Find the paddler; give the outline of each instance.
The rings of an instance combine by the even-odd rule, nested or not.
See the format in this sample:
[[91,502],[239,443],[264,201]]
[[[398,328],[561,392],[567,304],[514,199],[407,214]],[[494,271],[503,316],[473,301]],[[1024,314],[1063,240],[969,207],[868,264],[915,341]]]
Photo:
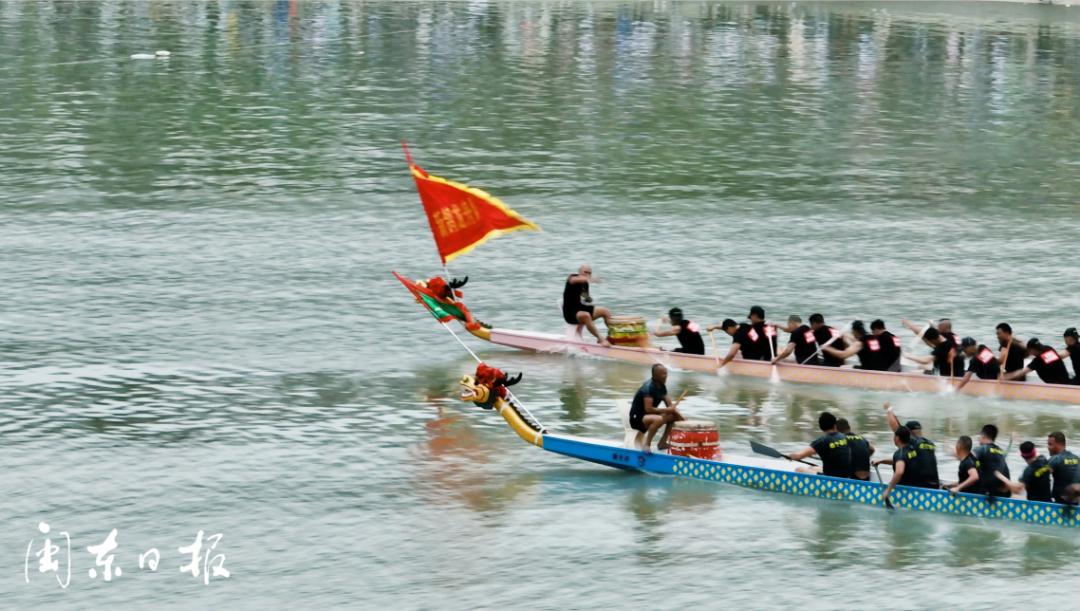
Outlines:
[[897,485],[912,487],[920,487],[921,478],[915,461],[918,452],[911,445],[911,433],[906,427],[900,426],[894,430],[893,444],[898,448],[891,459],[882,459],[873,461],[871,465],[888,464],[893,466],[894,474],[883,494],[883,501],[887,502],[892,492]]
[[1080,458],[1066,449],[1066,436],[1060,432],[1053,432],[1049,434],[1047,443],[1048,451],[1051,456],[1048,462],[1053,478],[1052,494],[1054,502],[1072,504],[1066,497],[1066,491],[1069,486],[1080,482]]
[[1073,384],[1080,384],[1080,334],[1075,327],[1070,327],[1064,331],[1064,342],[1067,347],[1058,354],[1062,358],[1070,357],[1074,376],[1071,380]]
[[962,491],[969,489],[975,489],[978,485],[980,477],[975,458],[972,454],[972,440],[969,436],[963,435],[958,438],[953,454],[959,460],[958,471],[958,481],[951,484],[943,485],[944,489],[950,490],[953,496]]
[[[813,329],[819,347],[823,347],[827,345],[837,350],[841,351],[845,350],[847,346],[840,331],[832,327],[826,325],[823,315],[816,313],[810,316],[809,320],[811,329]],[[823,350],[821,354],[822,362],[823,366],[839,367],[844,364],[844,360],[838,358],[833,355],[828,353]]]
[[[1014,338],[1011,326],[1007,323],[1000,323],[996,328],[996,334],[1000,345],[999,362],[1004,365],[1004,372],[1006,376],[1010,373],[1023,369],[1027,353],[1026,347],[1018,339]],[[1012,379],[1018,381],[1026,381],[1025,375],[1021,375]]]
[[871,331],[880,343],[884,362],[887,366],[886,371],[901,372],[901,365],[902,343],[900,339],[887,330],[883,320],[877,319],[871,323]]
[[827,476],[848,479],[852,477],[852,453],[845,435],[837,430],[837,418],[829,412],[824,412],[819,416],[818,423],[823,435],[802,450],[786,455],[793,461],[801,460],[814,454],[818,455],[822,462],[822,466],[798,467],[795,472],[814,474],[821,474]]
[[595,318],[602,318],[609,328],[611,313],[609,309],[592,305],[593,300],[589,292],[589,282],[599,283],[603,280],[597,276],[593,276],[591,266],[586,264],[581,266],[578,273],[570,275],[565,285],[562,304],[564,319],[567,324],[582,324],[596,337],[601,345],[611,346],[610,342],[604,337],[600,335],[594,323]]
[[[936,455],[936,444],[931,440],[922,436],[921,424],[917,421],[911,420],[903,426],[909,431],[911,447],[915,449],[914,465],[908,467],[914,466],[917,474],[918,487],[938,489],[940,485]],[[884,406],[888,423],[891,429],[895,432],[901,425],[889,402],[885,402]]]
[[[645,453],[651,453],[651,442],[659,428],[666,425],[665,430],[657,445],[658,450],[665,450],[668,446],[668,439],[673,423],[685,419],[675,408],[666,388],[668,371],[662,364],[654,364],[651,371],[651,378],[641,386],[635,395],[632,403],[629,418],[631,427],[647,434],[642,446]],[[665,408],[659,408],[661,401],[668,406]]]
[[[1037,338],[1032,338],[1027,345],[1027,352],[1033,356],[1029,363],[1021,369],[1004,375],[1002,379],[1007,380],[1025,379],[1025,375],[1033,371],[1037,373],[1040,379],[1047,384],[1070,384],[1070,379],[1067,368],[1056,350],[1049,346],[1041,344]],[[1015,342],[1012,349],[1016,348]]]
[[681,308],[672,308],[669,312],[668,316],[663,318],[661,322],[669,322],[671,326],[669,329],[652,331],[652,334],[657,337],[675,336],[681,345],[672,352],[701,355],[705,354],[705,348],[700,331],[700,327],[697,323],[685,319]]
[[752,331],[749,335],[751,339],[757,343],[757,349],[760,355],[760,360],[770,360],[777,352],[777,335],[776,328],[766,321],[765,316],[765,310],[760,306],[753,306],[747,318],[751,321]]
[[786,358],[794,352],[796,364],[821,365],[821,360],[818,355],[818,347],[817,338],[813,330],[808,326],[802,323],[801,317],[792,314],[789,318],[786,326],[778,326],[783,330],[790,333],[789,343],[784,350],[773,359],[774,364]]
[[851,459],[852,479],[864,481],[869,481],[870,471],[870,456],[874,454],[876,450],[863,436],[852,433],[849,422],[845,419],[838,419],[836,426],[838,431],[846,436],[851,452]]
[[755,306],[751,309],[749,317],[750,323],[737,323],[731,319],[725,319],[719,327],[709,327],[708,330],[721,329],[733,338],[733,343],[729,351],[719,364],[718,368],[724,367],[739,353],[744,360],[770,360],[769,339],[766,333],[764,309],[759,306]]
[[1051,487],[1051,470],[1045,457],[1038,454],[1034,443],[1025,440],[1019,447],[1021,456],[1028,465],[1017,483],[1006,480],[1006,484],[1015,495],[1026,491],[1026,500],[1048,503],[1052,502]]
[[854,368],[863,370],[882,371],[887,371],[889,367],[885,362],[880,340],[868,334],[862,321],[856,319],[851,326],[851,341],[844,350],[837,349],[830,346],[823,346],[823,352],[841,361],[857,354],[861,363]]
[[970,359],[968,370],[956,388],[957,393],[969,382],[973,375],[978,376],[979,379],[998,380],[1000,369],[1000,364],[994,353],[987,346],[978,344],[973,338],[967,337],[960,342],[965,355]]
[[[909,320],[903,319],[903,324],[917,334],[922,334],[923,341],[931,348],[938,375],[950,378],[955,370],[957,376],[964,369],[964,357],[959,347],[961,341],[959,337],[952,333],[952,324],[950,319],[941,318],[936,326],[930,325],[924,330],[919,328]],[[915,357],[911,355],[905,355],[910,359],[923,364],[930,364],[924,357]]]
[[1010,497],[1011,493],[1008,483],[1010,476],[1009,470],[1005,460],[1005,453],[995,442],[999,432],[995,425],[989,424],[983,427],[980,436],[980,446],[973,451],[980,476],[980,493],[994,497]]

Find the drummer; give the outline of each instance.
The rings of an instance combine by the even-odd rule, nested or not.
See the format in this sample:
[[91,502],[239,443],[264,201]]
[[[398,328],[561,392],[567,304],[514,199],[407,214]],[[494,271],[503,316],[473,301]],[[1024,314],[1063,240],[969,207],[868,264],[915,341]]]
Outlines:
[[686,320],[680,308],[672,308],[669,313],[661,322],[670,322],[671,328],[664,330],[658,330],[651,332],[654,336],[659,337],[676,336],[681,346],[673,351],[677,353],[705,355],[705,349],[702,337],[700,333],[700,325],[692,321]]
[[591,266],[586,264],[581,266],[578,273],[569,276],[564,289],[562,308],[565,322],[572,325],[580,324],[585,326],[598,340],[601,345],[611,346],[610,342],[604,337],[600,335],[594,323],[595,318],[603,318],[606,326],[610,327],[611,313],[609,309],[592,305],[593,300],[589,293],[589,282],[601,283],[602,279],[597,276],[593,276]]
[[850,479],[852,475],[852,453],[846,435],[837,431],[837,418],[829,412],[823,412],[819,417],[818,421],[819,427],[824,434],[802,450],[786,455],[791,461],[801,460],[816,453],[822,460],[822,466],[799,467],[795,470],[800,473],[821,474],[827,476]]
[[[643,452],[651,453],[651,441],[660,427],[667,425],[657,447],[660,451],[668,448],[668,439],[673,423],[686,419],[675,408],[666,388],[668,371],[662,364],[654,364],[651,371],[652,377],[639,388],[632,402],[629,419],[631,427],[636,430],[647,433],[643,445]],[[667,408],[658,408],[661,402],[666,404]]]

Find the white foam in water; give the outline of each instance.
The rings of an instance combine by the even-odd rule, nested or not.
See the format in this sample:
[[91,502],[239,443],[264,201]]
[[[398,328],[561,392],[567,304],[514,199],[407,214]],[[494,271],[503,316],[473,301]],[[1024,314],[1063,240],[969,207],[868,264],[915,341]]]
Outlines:
[[132,56],[131,54],[131,59],[155,59],[156,57],[155,55],[147,54],[133,54]]
[[163,50],[160,50],[156,52],[157,57],[158,56],[163,56],[161,57],[169,56],[171,52]]

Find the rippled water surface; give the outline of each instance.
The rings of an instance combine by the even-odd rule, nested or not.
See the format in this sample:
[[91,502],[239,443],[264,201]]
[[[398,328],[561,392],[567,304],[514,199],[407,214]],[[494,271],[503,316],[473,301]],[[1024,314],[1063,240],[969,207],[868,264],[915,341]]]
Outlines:
[[[1080,9],[988,4],[766,4],[582,2],[86,2],[0,2],[0,517],[0,594],[11,608],[677,608],[910,609],[914,600],[982,609],[1072,600],[1080,537],[1068,531],[875,509],[604,469],[527,447],[495,417],[457,401],[457,380],[474,366],[469,356],[410,299],[389,270],[418,278],[439,274],[436,253],[398,144],[404,138],[427,171],[488,189],[546,230],[501,238],[453,262],[474,313],[499,327],[562,331],[555,305],[566,274],[587,261],[607,280],[592,291],[605,306],[655,317],[676,304],[701,323],[742,316],[759,303],[774,317],[822,311],[830,320],[952,317],[959,333],[990,341],[998,321],[1057,346],[1076,319],[1080,175]],[[1051,429],[1079,436],[1075,407],[759,382],[675,372],[669,387],[689,390],[686,412],[719,421],[726,452],[743,453],[750,438],[793,450],[812,438],[820,410],[846,415],[881,448],[890,443],[880,404],[891,398],[902,417],[918,418],[941,446],[990,422],[1040,442]],[[467,339],[491,363],[526,374],[516,392],[552,431],[611,439],[622,435],[613,399],[629,396],[648,374],[639,365],[514,352]],[[72,536],[72,584],[65,590],[24,557],[42,547],[41,521]],[[199,530],[224,535],[215,549],[232,575],[205,580],[179,571]],[[116,528],[118,578],[89,578],[97,546]],[[139,569],[138,556],[153,547],[162,553],[159,570]],[[167,60],[129,57],[170,50]]]

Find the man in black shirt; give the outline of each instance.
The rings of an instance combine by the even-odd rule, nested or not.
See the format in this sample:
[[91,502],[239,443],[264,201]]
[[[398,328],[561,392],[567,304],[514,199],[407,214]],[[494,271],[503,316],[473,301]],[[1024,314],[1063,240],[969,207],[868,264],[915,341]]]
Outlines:
[[760,306],[753,306],[750,311],[748,318],[751,323],[751,330],[748,334],[748,337],[757,343],[757,350],[760,355],[760,360],[771,360],[777,352],[777,333],[775,328],[768,324],[765,319],[765,310]]
[[720,362],[718,369],[723,367],[741,353],[741,357],[745,360],[762,360],[756,339],[758,335],[751,325],[746,323],[737,323],[731,319],[726,319],[717,327],[708,327],[709,331],[719,328],[733,338],[733,343],[728,353]]
[[1005,460],[1005,453],[995,443],[998,432],[996,425],[988,424],[983,427],[980,436],[980,446],[973,451],[980,474],[980,493],[996,497],[1010,497],[1011,493],[1008,483],[1010,476],[1009,470]]
[[[665,431],[658,444],[658,449],[663,450],[667,448],[672,423],[686,419],[675,409],[666,388],[668,371],[662,364],[654,364],[651,370],[651,379],[643,384],[636,393],[632,402],[629,418],[632,429],[647,433],[643,445],[643,451],[650,454],[652,439],[660,427],[667,425]],[[668,408],[659,408],[661,402],[666,404]]]
[[[921,356],[905,353],[904,355],[911,360],[926,365],[933,363],[938,375],[948,377],[952,376],[954,357],[958,351],[953,340],[939,333],[935,328],[931,327],[924,332],[923,340],[932,347],[931,355]],[[934,373],[932,370],[925,373]]]
[[822,347],[825,353],[841,361],[857,354],[861,363],[855,369],[882,371],[888,370],[889,366],[886,362],[885,353],[882,348],[882,343],[878,338],[867,333],[862,321],[856,320],[851,324],[852,341],[843,351],[829,346]]
[[1070,485],[1080,482],[1080,459],[1074,454],[1066,450],[1066,439],[1064,434],[1060,432],[1052,432],[1048,437],[1048,450],[1051,456],[1048,462],[1053,478],[1052,494],[1054,502],[1061,503],[1068,502],[1064,499],[1065,491]]
[[665,319],[672,325],[668,330],[657,330],[651,333],[657,337],[676,336],[681,346],[673,351],[679,353],[703,355],[705,351],[703,339],[700,333],[700,327],[697,323],[684,319],[681,308],[672,308],[669,312],[669,316]]
[[965,355],[970,358],[970,365],[962,380],[957,386],[956,391],[960,391],[974,375],[981,379],[997,380],[999,376],[1000,370],[1000,364],[994,353],[984,345],[978,345],[973,338],[963,338],[961,345]]
[[[936,489],[940,487],[936,455],[936,445],[932,440],[922,437],[921,423],[913,420],[903,426],[909,431],[910,439],[910,445],[918,452],[914,458],[920,479],[916,486],[927,488]],[[890,405],[887,401],[884,406],[890,428],[895,431],[900,428],[900,424]]]
[[1020,445],[1020,453],[1028,465],[1017,483],[1006,482],[1014,494],[1026,491],[1026,497],[1028,501],[1051,502],[1051,470],[1045,457],[1038,455],[1034,444],[1028,440]]
[[815,453],[822,459],[822,467],[798,467],[795,471],[803,473],[821,474],[827,476],[847,479],[851,478],[852,464],[852,453],[845,435],[837,431],[837,419],[831,413],[825,412],[819,416],[819,427],[824,434],[802,450],[786,455],[793,461],[801,460]]
[[[1024,368],[1024,362],[1027,356],[1027,351],[1021,342],[1013,336],[1012,330],[1010,325],[1006,323],[1000,323],[996,328],[996,333],[1001,349],[999,356],[999,362],[1004,363],[1004,374],[1008,374],[1015,371],[1018,371]],[[1017,381],[1027,381],[1023,374],[1013,379]]]
[[972,439],[968,436],[964,435],[959,437],[955,447],[954,454],[960,462],[958,466],[958,481],[954,483],[943,486],[945,489],[949,489],[954,497],[959,492],[976,487],[980,479],[975,459],[972,455]]
[[1028,341],[1028,351],[1034,358],[1022,369],[1005,374],[1004,380],[1022,379],[1028,373],[1035,371],[1043,382],[1050,384],[1069,384],[1070,380],[1067,369],[1057,352],[1049,346],[1042,345],[1036,337]]
[[821,365],[821,359],[817,356],[818,350],[818,345],[815,333],[809,326],[803,324],[799,316],[794,315],[789,317],[787,326],[778,328],[791,333],[787,348],[773,359],[774,364],[786,358],[794,352],[795,356],[795,362],[799,364],[816,365]]
[[1080,384],[1080,334],[1075,327],[1070,327],[1064,331],[1064,341],[1066,348],[1057,354],[1062,358],[1069,357],[1072,363],[1073,373],[1072,384]]
[[900,372],[901,368],[900,360],[902,352],[902,345],[901,340],[890,332],[886,330],[885,324],[880,318],[871,322],[871,328],[874,338],[869,340],[877,339],[880,343],[881,351],[881,356],[886,371]]
[[869,481],[870,469],[870,457],[876,451],[873,445],[860,435],[852,434],[849,422],[845,419],[838,419],[836,425],[837,431],[844,434],[847,438],[848,444],[851,449],[851,459],[852,479],[864,481]]
[[[840,351],[846,350],[847,347],[840,331],[832,327],[826,325],[823,316],[819,312],[811,315],[809,320],[811,329],[813,330],[819,347],[829,346]],[[844,364],[844,360],[822,351],[821,356],[823,366],[839,367]]]
[[594,318],[603,318],[606,325],[610,327],[611,312],[607,308],[591,306],[593,300],[589,293],[589,282],[601,283],[601,278],[592,274],[591,265],[582,265],[577,273],[569,276],[564,289],[562,308],[565,322],[569,324],[583,324],[598,339],[599,343],[605,346],[611,346],[610,342],[604,337],[600,335],[594,324]]
[[919,487],[920,476],[918,466],[914,461],[917,454],[915,448],[910,445],[911,438],[909,430],[905,427],[901,426],[894,430],[894,444],[898,449],[891,459],[876,460],[872,462],[873,467],[882,464],[891,464],[894,470],[894,474],[883,495],[883,501],[887,503],[891,493],[897,485],[912,487]]

